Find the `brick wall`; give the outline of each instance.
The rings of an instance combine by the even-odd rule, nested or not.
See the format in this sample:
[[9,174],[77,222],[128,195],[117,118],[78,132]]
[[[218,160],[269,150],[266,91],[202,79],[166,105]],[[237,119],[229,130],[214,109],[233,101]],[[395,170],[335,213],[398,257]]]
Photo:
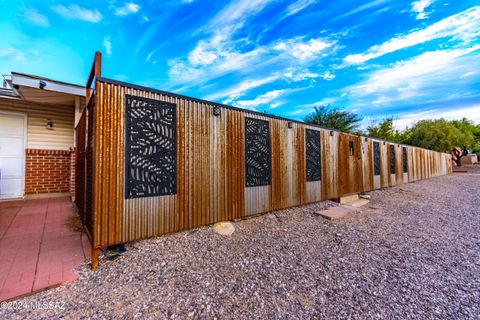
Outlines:
[[26,149],[26,169],[25,190],[25,194],[71,192],[70,184],[72,177],[71,151],[57,150]]
[[70,186],[70,193],[72,197],[73,201],[74,200],[75,194],[75,175],[76,167],[75,169],[76,161],[76,155],[75,148],[71,148],[70,151],[70,180],[69,178]]

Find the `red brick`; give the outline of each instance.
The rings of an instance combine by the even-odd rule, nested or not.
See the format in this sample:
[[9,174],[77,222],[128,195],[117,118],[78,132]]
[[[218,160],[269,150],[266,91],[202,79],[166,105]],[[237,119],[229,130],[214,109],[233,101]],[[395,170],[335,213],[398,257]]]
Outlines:
[[26,149],[26,173],[25,190],[26,194],[32,194],[50,192],[54,193],[59,192],[67,192],[74,193],[75,155],[74,150],[50,150]]

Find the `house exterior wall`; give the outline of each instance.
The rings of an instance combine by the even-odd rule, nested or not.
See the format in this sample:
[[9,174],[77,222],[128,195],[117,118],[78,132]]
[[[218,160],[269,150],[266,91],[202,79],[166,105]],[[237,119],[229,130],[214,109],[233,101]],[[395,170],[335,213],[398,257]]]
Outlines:
[[[208,102],[104,79],[96,81],[95,101],[92,124],[87,131],[92,134],[93,169],[90,173],[93,178],[92,194],[93,246],[97,247],[136,240],[246,216],[299,205],[314,201],[336,198],[346,193],[366,191],[403,182],[403,169],[399,157],[402,146],[395,145],[396,173],[390,173],[390,143],[381,141],[381,167],[380,186],[374,184],[371,139],[352,135],[262,114],[222,106],[219,117],[214,115],[214,109],[220,106]],[[142,97],[175,104],[176,112],[176,190],[174,194],[136,198],[127,198],[124,193],[125,187],[125,107],[126,95]],[[247,117],[267,121],[270,129],[270,184],[248,187],[245,183],[245,123]],[[411,181],[450,173],[440,168],[448,168],[450,155],[407,146],[410,156],[409,161],[416,166],[418,177]],[[306,178],[305,129],[320,131],[321,146],[321,181],[310,183]],[[427,159],[432,162],[432,166],[426,166]]]
[[[74,116],[75,108],[71,106],[54,105],[35,103],[21,100],[7,99],[0,98],[0,111],[9,112],[21,113],[26,115],[27,120],[25,152],[25,176],[24,191],[25,195],[29,195],[47,193],[69,193],[73,194],[74,190],[71,186],[71,182],[74,178],[74,136]],[[52,129],[47,129],[47,120],[51,120],[53,127]]]
[[70,192],[71,166],[71,152],[68,150],[54,150],[26,149],[26,164],[25,187],[25,194],[29,195],[33,194],[50,193],[63,193]]

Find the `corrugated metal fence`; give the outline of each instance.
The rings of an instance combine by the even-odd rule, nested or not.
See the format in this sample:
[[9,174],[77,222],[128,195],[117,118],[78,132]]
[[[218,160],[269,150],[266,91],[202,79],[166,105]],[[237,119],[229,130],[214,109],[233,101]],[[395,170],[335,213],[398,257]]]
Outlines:
[[[94,248],[150,237],[250,215],[338,197],[344,194],[371,190],[451,173],[450,155],[343,133],[306,124],[220,105],[200,100],[97,77],[95,85],[95,109],[91,127],[95,128],[92,144],[92,178],[93,198],[92,202],[93,240]],[[176,136],[175,190],[170,194],[147,197],[125,197],[126,95],[142,97],[174,104]],[[267,121],[269,128],[270,156],[269,164],[270,176],[268,184],[246,187],[245,118],[252,118]],[[307,174],[305,133],[307,129],[319,132],[321,153],[319,163],[321,168],[320,181],[307,181]],[[379,160],[375,169],[375,152]]]

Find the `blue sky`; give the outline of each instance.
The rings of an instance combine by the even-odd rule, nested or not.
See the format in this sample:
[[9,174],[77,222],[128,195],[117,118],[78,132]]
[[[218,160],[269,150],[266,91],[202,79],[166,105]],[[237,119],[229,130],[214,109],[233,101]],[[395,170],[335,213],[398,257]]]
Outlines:
[[194,0],[160,1],[12,1],[0,0],[0,72],[7,73],[13,71],[29,73],[80,84],[85,83],[95,50],[103,52],[103,76],[259,111],[267,110],[277,115],[301,120],[316,106],[327,104],[357,112],[371,121],[394,115],[399,129],[419,119],[444,117],[459,118],[466,116],[480,123],[480,1],[448,1],[432,0],[398,1],[391,0],[351,1],[300,0],[292,1],[267,0],[205,1]]

